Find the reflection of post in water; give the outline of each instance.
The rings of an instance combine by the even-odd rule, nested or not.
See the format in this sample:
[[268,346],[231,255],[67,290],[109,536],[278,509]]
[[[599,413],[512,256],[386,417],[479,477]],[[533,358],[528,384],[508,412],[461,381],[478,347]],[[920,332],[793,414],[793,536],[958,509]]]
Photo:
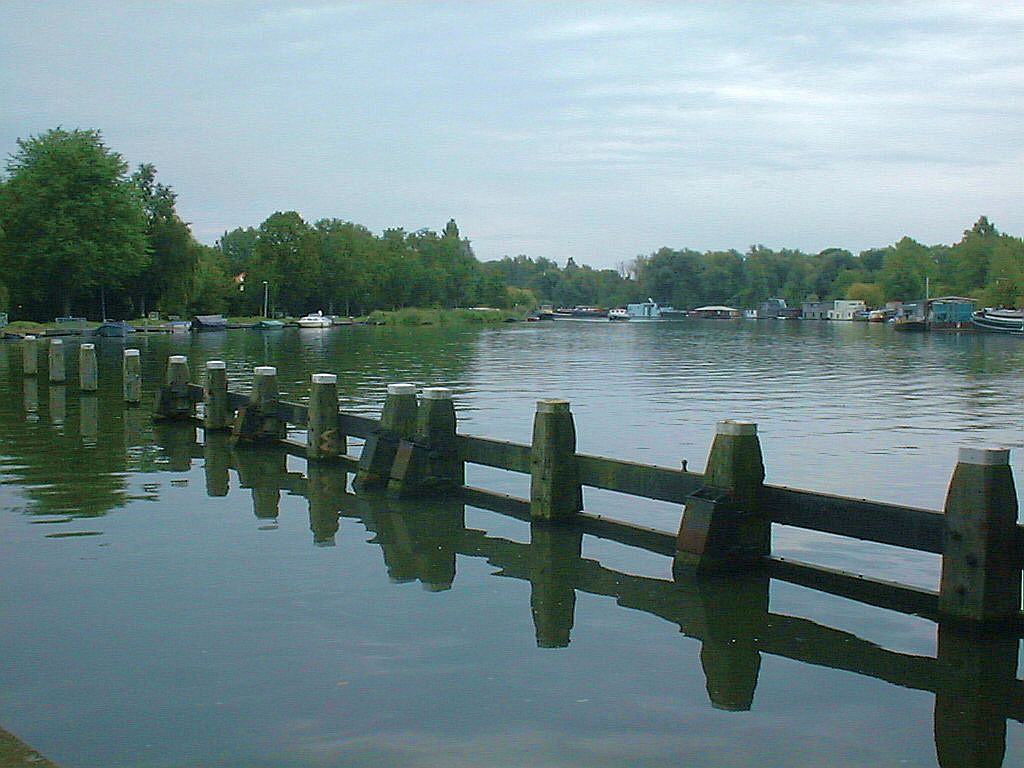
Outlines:
[[531,541],[529,551],[529,577],[531,585],[531,608],[535,629],[537,646],[541,648],[559,648],[568,646],[574,621],[576,572],[582,552],[582,530],[572,525],[555,525],[545,522],[535,522],[531,524]]
[[59,384],[51,384],[49,387],[49,408],[51,425],[58,426],[63,425],[66,418],[66,389],[65,385]]
[[949,624],[940,624],[938,630],[938,661],[944,682],[936,691],[934,719],[936,750],[940,768],[1000,768],[1003,764],[1006,742],[1006,719],[1005,706],[1016,678],[1018,662],[1018,638],[1012,633],[987,631]]
[[98,433],[98,397],[93,394],[82,394],[80,401],[80,434],[85,444],[92,445],[96,444]]
[[327,465],[314,461],[309,461],[307,465],[307,498],[309,506],[310,528],[312,532],[314,544],[318,546],[335,546],[335,535],[339,529],[339,499],[345,492],[348,474],[336,465]]
[[696,634],[702,638],[701,661],[705,675],[707,691],[712,705],[717,709],[732,711],[748,711],[752,705],[760,667],[759,638],[764,637],[768,622],[769,578],[763,574],[714,576],[684,573],[677,570],[676,582],[679,589],[694,606],[698,624]]
[[38,380],[35,378],[26,377],[23,383],[24,387],[23,394],[23,403],[26,421],[31,422],[38,422],[39,399],[38,394]]
[[456,574],[456,552],[464,530],[464,505],[460,500],[433,500],[402,503],[398,501],[383,502],[373,510],[373,528],[377,534],[375,542],[381,545],[390,580],[397,582],[420,580],[426,590],[443,591],[451,588]]
[[229,476],[229,470],[231,463],[230,435],[226,433],[204,430],[204,445],[203,449],[205,482],[207,495],[211,497],[222,497],[228,495],[230,485]]
[[149,444],[149,440],[144,439],[144,429],[148,420],[148,416],[136,409],[125,409],[122,416],[123,420],[125,445],[126,449],[136,448]]
[[177,472],[187,472],[191,467],[191,462],[196,444],[196,431],[194,426],[186,423],[167,421],[160,421],[153,424],[154,440],[161,448],[168,461],[169,470]]
[[275,447],[248,447],[243,450],[234,450],[233,455],[238,473],[239,482],[242,487],[251,489],[255,517],[262,520],[276,520],[279,514],[280,489],[286,481],[287,469],[287,453]]

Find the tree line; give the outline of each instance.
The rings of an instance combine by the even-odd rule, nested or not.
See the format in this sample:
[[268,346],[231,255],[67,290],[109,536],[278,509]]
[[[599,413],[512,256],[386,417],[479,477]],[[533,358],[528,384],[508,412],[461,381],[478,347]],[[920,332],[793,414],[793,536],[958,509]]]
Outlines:
[[531,307],[537,304],[616,306],[649,298],[681,308],[719,303],[748,308],[770,297],[781,297],[794,306],[805,300],[862,299],[870,306],[922,298],[924,294],[969,296],[988,306],[1024,306],[1024,240],[1000,232],[983,216],[953,245],[924,245],[906,236],[893,245],[854,253],[835,247],[814,254],[755,245],[744,252],[663,248],[608,269],[521,255],[481,264],[453,219],[441,231],[389,229],[377,236],[362,225],[336,218],[307,222],[295,211],[275,212],[259,225],[226,231],[212,247],[197,242],[176,209],[177,193],[159,181],[152,163],[130,170],[121,156],[104,145],[100,131],[56,129],[19,141],[0,180],[0,304],[18,318],[46,320],[58,313],[102,317],[136,317],[154,309],[166,314],[220,313],[238,315],[279,314],[298,315],[317,310],[358,316],[379,309],[470,306]]
[[122,156],[105,146],[100,131],[56,129],[19,141],[0,181],[0,309],[9,309],[17,318],[47,320],[56,314],[107,317],[137,317],[155,309],[165,314],[227,313],[237,315],[278,314],[299,315],[319,309],[351,315],[404,307],[509,306],[533,299],[527,292],[508,288],[497,273],[485,271],[453,219],[441,231],[389,229],[378,237],[361,225],[333,218],[307,224],[296,211],[275,212],[256,228],[240,228],[225,233],[213,247],[198,243],[176,209],[177,197],[172,188],[158,181],[154,165],[144,163],[131,173]]
[[830,248],[814,254],[788,249],[776,251],[757,244],[743,253],[736,250],[702,252],[664,247],[648,255],[638,256],[616,270],[598,270],[578,265],[570,258],[564,268],[545,258],[533,259],[523,255],[485,264],[485,269],[497,271],[510,284],[531,290],[540,299],[559,305],[588,304],[614,306],[650,297],[663,304],[687,309],[710,304],[728,304],[738,308],[753,307],[767,298],[783,297],[791,307],[808,300],[858,299],[875,308],[889,301],[914,301],[929,296],[954,295],[973,298],[987,306],[1024,306],[1024,240],[1002,233],[983,215],[956,244],[926,246],[906,236],[891,246],[865,250],[856,255],[844,249]]

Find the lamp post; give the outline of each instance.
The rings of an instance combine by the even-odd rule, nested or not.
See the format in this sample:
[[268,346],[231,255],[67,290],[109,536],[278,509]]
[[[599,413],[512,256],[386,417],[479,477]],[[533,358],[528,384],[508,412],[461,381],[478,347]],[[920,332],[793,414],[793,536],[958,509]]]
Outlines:
[[263,317],[266,318],[268,317],[268,298],[269,286],[268,281],[264,280],[263,282],[264,290],[263,313]]

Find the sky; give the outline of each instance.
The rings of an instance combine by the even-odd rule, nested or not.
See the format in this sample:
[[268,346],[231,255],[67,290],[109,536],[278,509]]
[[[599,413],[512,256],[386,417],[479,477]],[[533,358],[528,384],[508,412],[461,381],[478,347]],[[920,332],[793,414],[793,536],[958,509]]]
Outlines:
[[439,230],[453,217],[481,261],[522,254],[611,268],[661,247],[744,251],[754,244],[816,252],[834,246],[857,252],[910,236],[926,244],[953,243],[983,213],[1002,231],[1024,236],[1024,2],[407,2],[5,1],[0,5],[0,155],[14,153],[17,140],[55,128],[95,128],[131,166],[148,161],[178,194],[178,211],[206,244],[234,227],[257,226],[275,211],[296,210],[309,222],[328,217],[355,221],[377,233],[392,227]]

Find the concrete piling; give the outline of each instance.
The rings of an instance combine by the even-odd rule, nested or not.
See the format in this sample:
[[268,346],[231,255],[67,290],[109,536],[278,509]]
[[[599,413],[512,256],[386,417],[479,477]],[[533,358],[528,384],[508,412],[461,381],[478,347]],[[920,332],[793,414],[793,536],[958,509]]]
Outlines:
[[537,404],[533,427],[530,466],[531,470],[530,505],[532,520],[552,522],[571,519],[583,509],[581,484],[575,455],[576,447],[576,432],[569,402],[564,400],[540,400]]
[[81,392],[94,392],[98,391],[98,372],[97,359],[95,345],[91,343],[84,343],[79,346],[79,380]]
[[339,409],[337,387],[337,376],[329,373],[318,373],[311,376],[311,390],[308,414],[307,447],[307,458],[313,459],[332,458],[347,452],[347,438],[340,430]]
[[183,355],[171,355],[168,360],[165,378],[165,384],[160,390],[156,401],[155,418],[168,420],[195,418],[195,406],[187,391],[191,376],[187,358]]
[[363,490],[383,487],[388,483],[400,440],[411,438],[415,432],[417,416],[417,401],[415,385],[410,383],[397,383],[388,385],[379,428],[366,439],[360,458],[358,470],[353,484],[356,489]]
[[418,409],[416,425],[412,439],[402,440],[399,444],[391,471],[388,486],[389,493],[400,496],[425,496],[451,491],[464,483],[464,464],[459,455],[456,432],[456,417],[451,389],[442,387],[424,388]]
[[751,570],[757,568],[770,553],[771,519],[762,509],[761,501],[765,474],[756,423],[727,420],[718,423],[704,478],[704,486],[688,497],[678,533],[674,566],[678,569],[691,569],[701,573],[710,573]]
[[23,373],[27,376],[33,376],[37,374],[38,370],[38,352],[36,336],[32,335],[25,335],[22,348],[23,356]]
[[48,351],[49,381],[53,383],[64,383],[66,379],[65,352],[62,339],[51,339]]
[[123,353],[122,366],[123,390],[123,398],[126,403],[135,405],[141,403],[142,389],[141,358],[139,349],[125,349]]
[[1022,594],[1020,565],[1017,559],[1017,497],[1007,449],[961,448],[945,501],[945,531],[940,584],[939,611],[950,618],[978,622],[1001,622],[1015,620],[1021,609]]
[[287,424],[277,415],[279,394],[276,366],[259,366],[254,369],[253,387],[249,403],[238,410],[232,430],[232,439],[236,442],[254,442],[273,441],[285,439],[287,435]]
[[205,408],[203,425],[205,430],[211,431],[231,429],[231,414],[228,404],[228,385],[226,371],[226,362],[217,360],[211,360],[206,363],[206,379],[204,387],[204,400]]

